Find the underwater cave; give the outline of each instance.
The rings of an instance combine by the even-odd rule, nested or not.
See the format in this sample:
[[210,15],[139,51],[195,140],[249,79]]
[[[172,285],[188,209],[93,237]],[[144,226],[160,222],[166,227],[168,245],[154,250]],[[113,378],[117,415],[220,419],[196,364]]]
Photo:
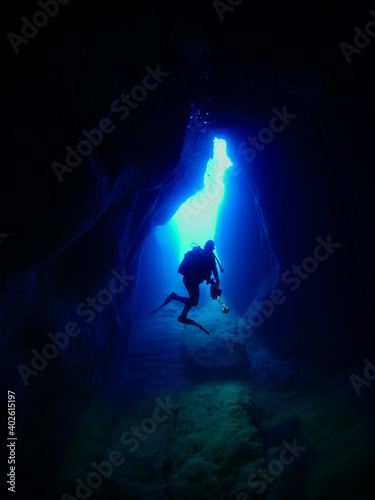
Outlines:
[[[3,494],[23,499],[32,493],[45,500],[183,500],[187,499],[360,500],[369,494],[374,461],[375,359],[372,314],[374,271],[371,220],[373,197],[370,170],[374,100],[373,2],[285,2],[229,1],[179,5],[169,0],[100,5],[41,0],[35,6],[16,4],[9,9],[3,43],[8,43],[3,93],[3,166],[0,185],[0,311],[2,395],[7,412],[7,457],[3,470]],[[189,274],[177,270],[190,250],[196,260]],[[220,282],[212,281],[215,266]]]

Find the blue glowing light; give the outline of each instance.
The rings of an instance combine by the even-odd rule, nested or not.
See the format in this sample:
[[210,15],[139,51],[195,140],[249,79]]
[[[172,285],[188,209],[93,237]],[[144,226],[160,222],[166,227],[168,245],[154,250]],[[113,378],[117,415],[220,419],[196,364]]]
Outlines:
[[226,140],[215,138],[214,143],[213,158],[209,159],[204,177],[204,187],[182,204],[170,221],[180,239],[180,258],[182,258],[185,252],[191,249],[191,244],[194,243],[203,246],[208,239],[215,239],[216,221],[219,207],[222,201],[224,194],[224,186],[223,179],[225,170],[233,165],[226,152]]

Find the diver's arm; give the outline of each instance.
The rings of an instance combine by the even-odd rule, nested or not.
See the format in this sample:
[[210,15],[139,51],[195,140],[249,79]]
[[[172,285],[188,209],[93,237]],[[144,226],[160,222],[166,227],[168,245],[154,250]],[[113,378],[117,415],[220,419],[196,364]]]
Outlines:
[[216,263],[214,259],[213,271],[212,269],[214,276],[215,280],[217,284],[218,285],[220,281],[219,279]]

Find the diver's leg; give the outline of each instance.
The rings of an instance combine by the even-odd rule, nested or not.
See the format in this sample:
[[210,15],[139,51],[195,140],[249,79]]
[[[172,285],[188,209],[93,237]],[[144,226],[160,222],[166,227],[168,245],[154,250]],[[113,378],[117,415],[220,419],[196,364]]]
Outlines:
[[175,294],[175,297],[174,295],[173,299],[181,302],[185,304],[187,304],[187,303],[190,299],[187,297],[185,297],[179,296]]
[[[194,285],[193,283],[192,285],[191,279],[188,278],[184,276],[183,281],[184,284],[189,294],[189,297],[186,297],[180,296],[174,293],[170,295],[174,296],[170,299],[172,300],[176,300],[181,302],[186,305],[185,306],[184,311],[187,305],[187,309],[185,315],[186,315],[188,311],[194,304],[188,305],[191,303],[191,299],[192,293],[197,293],[193,291]],[[198,297],[199,295],[199,287],[198,289]]]
[[184,277],[183,281],[187,290],[189,294],[189,298],[185,303],[184,309],[179,317],[180,318],[186,318],[188,312],[190,311],[191,307],[195,306],[198,304],[199,296],[199,284],[190,280],[189,280]]
[[189,295],[189,300],[185,305],[181,315],[176,319],[180,322],[184,324],[193,325],[199,328],[209,335],[209,333],[203,326],[191,319],[187,318],[187,314],[192,307],[197,305],[199,300],[199,283],[194,281],[190,280],[184,278],[184,283],[188,291]]
[[187,314],[191,308],[192,306],[190,299],[188,299],[188,301],[185,305],[182,312],[180,317],[185,318],[186,318]]

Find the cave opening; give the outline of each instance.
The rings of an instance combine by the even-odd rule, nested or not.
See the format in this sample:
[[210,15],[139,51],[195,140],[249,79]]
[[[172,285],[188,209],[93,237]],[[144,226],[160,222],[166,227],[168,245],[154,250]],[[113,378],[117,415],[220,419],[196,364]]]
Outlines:
[[[225,134],[217,134],[212,139],[212,154],[204,160],[206,167],[201,177],[201,184],[195,187],[191,196],[191,186],[186,185],[183,200],[165,224],[155,225],[145,241],[140,257],[135,294],[135,314],[129,346],[129,379],[136,384],[142,379],[144,386],[170,384],[171,376],[166,380],[165,364],[180,358],[181,370],[191,378],[199,373],[198,382],[222,377],[223,364],[232,368],[224,372],[226,377],[244,379],[248,378],[248,362],[245,345],[236,356],[232,356],[225,341],[227,335],[235,329],[254,301],[262,298],[276,285],[278,277],[278,263],[271,246],[266,221],[255,185],[251,182],[249,170],[239,164],[237,158],[233,161],[235,138],[224,139]],[[152,314],[172,291],[181,296],[189,296],[177,269],[185,254],[195,244],[202,247],[209,238],[215,241],[215,252],[225,272],[218,269],[222,294],[219,300],[229,308],[229,313],[223,314],[223,306],[211,298],[209,286],[204,282],[200,285],[199,304],[190,310],[189,316],[210,331],[209,338],[192,325],[183,325],[177,321],[184,305],[173,300],[156,313]],[[196,150],[194,141],[190,141],[183,154],[187,156],[192,155]]]
[[[216,245],[215,252],[223,266],[225,272],[219,273],[225,299],[231,303],[235,313],[241,315],[245,313],[252,301],[266,295],[278,281],[278,263],[271,246],[266,219],[262,211],[258,193],[253,183],[249,180],[246,168],[234,165],[227,153],[228,147],[233,150],[232,145],[224,139],[216,137],[213,140],[213,150],[212,157],[208,159],[201,186],[181,204],[166,224],[155,226],[146,240],[141,253],[136,292],[136,317],[142,317],[157,307],[171,291],[186,293],[177,269],[186,252],[190,250],[194,243],[202,247],[208,239],[214,240]],[[203,283],[200,300],[204,303],[210,300],[207,287]]]

